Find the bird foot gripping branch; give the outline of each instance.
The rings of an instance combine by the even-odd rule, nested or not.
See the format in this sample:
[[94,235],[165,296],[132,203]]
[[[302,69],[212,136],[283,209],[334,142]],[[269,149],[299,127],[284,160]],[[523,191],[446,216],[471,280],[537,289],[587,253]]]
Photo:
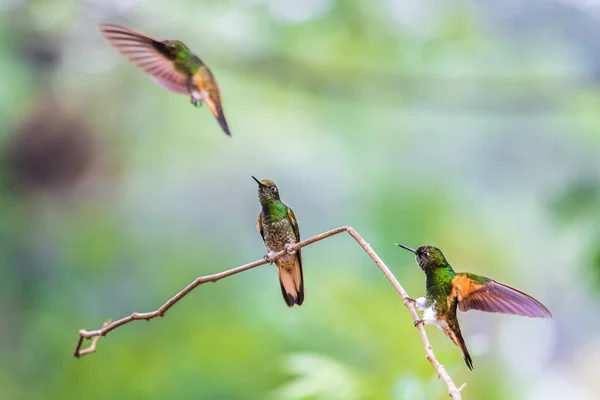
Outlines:
[[275,262],[274,252],[269,252],[269,253],[263,256],[263,258],[267,263],[272,264]]
[[293,210],[283,203],[280,197],[279,190],[274,182],[268,179],[260,180],[251,176],[258,185],[258,198],[261,205],[261,211],[258,216],[257,227],[269,254],[282,251],[286,254],[275,262],[277,269],[281,290],[285,302],[288,307],[299,306],[303,305],[305,292],[302,265],[301,250],[295,250],[294,245],[300,241],[299,228]]
[[[148,313],[135,313],[114,322],[110,320],[104,323],[102,329],[91,331],[81,330],[74,355],[78,357],[95,352],[98,339],[120,326],[139,319],[151,319],[162,315],[197,287],[206,282],[215,282],[222,279],[268,263],[269,261],[265,258],[235,268],[211,275],[199,277],[192,282],[166,302],[156,311]],[[349,234],[369,256],[387,278],[400,296],[404,299],[409,298],[405,290],[382,260],[356,230],[349,226],[341,226],[296,243],[293,248],[298,250],[304,247],[340,233],[345,232]],[[459,390],[444,367],[436,358],[424,329],[421,324],[418,329],[428,361],[432,364],[438,375],[444,382],[452,399],[457,400],[461,399],[460,391],[465,385]],[[419,319],[414,303],[404,303],[415,322]],[[273,255],[272,259],[275,260],[288,254],[283,250]],[[82,349],[84,339],[92,339],[89,347]],[[142,315],[147,318],[135,318]]]
[[413,253],[419,266],[427,276],[426,296],[416,300],[405,298],[405,301],[410,301],[423,312],[422,320],[415,320],[415,326],[423,323],[436,325],[459,347],[468,368],[473,370],[473,362],[461,332],[457,316],[457,308],[461,311],[477,310],[482,311],[543,318],[551,318],[552,314],[543,304],[529,295],[519,290],[489,278],[470,273],[456,273],[438,248],[431,246],[421,246],[417,250],[401,244],[396,244],[400,247]]
[[292,245],[288,243],[284,247],[284,251],[288,254],[292,254],[297,250],[294,250],[293,245]]

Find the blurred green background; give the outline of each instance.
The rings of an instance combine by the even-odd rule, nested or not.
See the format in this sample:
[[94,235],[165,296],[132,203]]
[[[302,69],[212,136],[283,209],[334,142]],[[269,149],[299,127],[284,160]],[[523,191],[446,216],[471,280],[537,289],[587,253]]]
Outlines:
[[[463,331],[476,365],[472,373],[466,367],[457,348],[437,328],[427,327],[436,354],[458,385],[467,382],[464,399],[591,399],[600,397],[600,73],[600,11],[595,2],[531,0],[527,2],[271,0],[178,1],[146,0],[0,0],[0,357],[0,399],[446,399],[446,390],[427,360],[409,314],[387,280],[351,238],[338,236],[304,249],[305,305],[289,310],[283,302],[274,266],[265,266],[197,289],[161,319],[123,326],[99,341],[97,353],[76,360],[72,355],[79,329],[97,329],[106,319],[154,309],[195,278],[262,258],[266,251],[255,227],[259,208],[253,176],[276,180],[285,202],[294,209],[304,238],[347,223],[355,227],[383,258],[413,298],[424,294],[424,276],[410,255],[392,244],[440,246],[455,268],[490,276],[526,291],[548,306],[555,318],[544,320],[472,312],[460,315]],[[98,22],[118,23],[158,38],[182,39],[211,67],[220,84],[232,138],[225,136],[207,108],[195,109],[184,96],[168,93],[126,61],[97,33]]]

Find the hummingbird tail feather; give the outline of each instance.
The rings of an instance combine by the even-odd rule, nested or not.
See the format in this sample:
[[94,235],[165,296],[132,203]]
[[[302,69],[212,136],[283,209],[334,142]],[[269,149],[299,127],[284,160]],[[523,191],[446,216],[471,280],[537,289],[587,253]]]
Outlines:
[[223,131],[229,136],[231,136],[231,134],[226,120],[224,114],[222,107],[220,103],[220,99],[214,100],[208,97],[205,102],[217,120]]
[[450,324],[446,323],[443,329],[444,333],[458,346],[462,353],[465,362],[467,366],[470,370],[473,370],[473,361],[470,355],[459,326],[458,325],[458,321],[456,321],[456,326],[450,326],[454,324]]
[[287,269],[279,264],[277,266],[278,273],[283,297],[288,307],[292,307],[295,305],[302,305],[304,298],[303,276],[301,267],[296,260],[296,264],[292,269]]
[[473,370],[473,361],[470,355],[465,342],[459,332],[460,338],[460,342],[461,342],[460,346],[459,346],[463,355],[464,360],[467,366],[470,370]]

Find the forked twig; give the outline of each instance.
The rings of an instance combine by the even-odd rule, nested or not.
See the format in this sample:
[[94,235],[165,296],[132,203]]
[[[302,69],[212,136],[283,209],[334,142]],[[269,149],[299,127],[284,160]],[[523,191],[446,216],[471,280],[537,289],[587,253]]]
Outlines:
[[[404,304],[415,322],[420,320],[419,316],[413,303],[402,286],[382,260],[365,240],[351,226],[342,226],[304,240],[277,253],[268,259],[262,259],[218,273],[197,278],[156,310],[151,312],[141,313],[135,312],[128,316],[115,321],[110,320],[104,323],[101,329],[91,331],[79,330],[79,338],[74,352],[75,358],[95,352],[98,340],[120,326],[136,320],[150,320],[154,318],[164,316],[166,312],[184,297],[200,285],[209,282],[213,282],[274,261],[288,252],[292,252],[314,243],[346,231],[363,249],[380,269],[403,299]],[[450,396],[455,400],[461,400],[461,391],[466,385],[465,383],[458,389],[442,364],[436,359],[422,323],[416,324],[417,328],[424,346],[427,360],[432,364],[440,378],[445,382]],[[91,339],[91,344],[86,348],[82,349],[84,339]]]

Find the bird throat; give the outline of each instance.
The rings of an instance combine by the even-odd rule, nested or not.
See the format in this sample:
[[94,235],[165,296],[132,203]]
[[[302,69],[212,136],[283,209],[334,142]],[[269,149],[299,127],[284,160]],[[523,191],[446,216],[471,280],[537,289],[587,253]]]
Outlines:
[[287,207],[284,203],[279,200],[274,200],[267,202],[262,205],[262,211],[264,216],[270,221],[278,221],[282,219],[287,218],[287,214],[288,212]]

